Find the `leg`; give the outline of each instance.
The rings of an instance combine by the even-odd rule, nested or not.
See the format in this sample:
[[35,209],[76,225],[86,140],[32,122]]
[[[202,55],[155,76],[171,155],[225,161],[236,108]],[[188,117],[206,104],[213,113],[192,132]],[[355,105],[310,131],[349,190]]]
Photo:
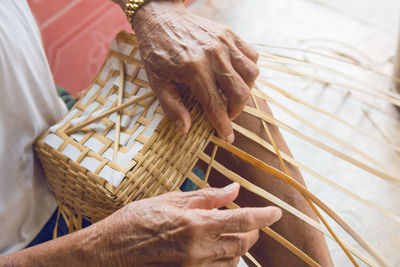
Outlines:
[[[317,219],[317,217],[301,194],[291,187],[272,176],[268,175],[247,163],[236,158],[224,150],[220,149],[217,154],[216,159],[231,170],[245,178],[258,186],[263,188],[313,218]],[[333,266],[323,235],[318,232],[296,217],[284,211],[282,219],[272,227],[276,231],[316,261],[323,266]],[[260,234],[260,239],[250,252],[255,256],[262,266],[307,266],[302,260],[271,238],[264,234]],[[284,171],[276,155],[268,151],[243,135],[236,133],[236,139],[234,145],[243,150],[262,160],[268,164],[282,171]],[[234,122],[252,131],[267,140],[269,140],[260,120],[244,113]],[[248,206],[263,206],[272,205],[268,201],[264,200],[250,192],[242,189],[238,199],[236,203],[243,207]],[[290,152],[278,128],[269,124],[268,127],[279,149],[284,152],[290,155]],[[227,179],[214,170],[210,175],[210,183],[217,187],[227,182]],[[302,184],[304,184],[300,171],[295,167],[287,163],[285,163],[292,177]],[[259,105],[262,110],[271,113],[267,104],[263,101],[259,101]],[[252,102],[250,106],[254,106]]]

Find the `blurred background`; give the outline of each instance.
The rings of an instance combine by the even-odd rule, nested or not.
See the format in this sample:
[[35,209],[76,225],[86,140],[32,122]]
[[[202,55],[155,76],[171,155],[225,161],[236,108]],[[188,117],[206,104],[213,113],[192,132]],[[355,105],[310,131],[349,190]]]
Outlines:
[[[188,8],[200,15],[229,26],[250,44],[268,44],[279,48],[256,46],[260,51],[297,58],[324,65],[346,73],[346,83],[354,83],[372,90],[393,90],[391,80],[387,77],[391,76],[400,24],[400,1],[396,0],[196,0],[191,2]],[[119,7],[107,0],[28,0],[41,30],[46,51],[56,84],[65,88],[74,96],[87,87],[102,63],[110,42],[121,29],[130,30],[123,13]],[[284,89],[307,102],[324,109],[346,120],[356,127],[378,138],[387,140],[396,145],[400,144],[399,112],[387,102],[346,89],[340,89],[328,83],[317,83],[313,80],[296,77],[263,68],[260,77]],[[287,132],[283,131],[284,136],[298,161],[350,191],[400,216],[400,188],[387,182],[303,141]],[[308,188],[334,210],[362,236],[393,266],[400,266],[400,224],[366,207],[320,182],[307,173],[303,172]],[[260,85],[263,91],[297,114],[305,118],[345,142],[350,143],[383,165],[394,174],[400,177],[400,154],[344,126],[310,110]],[[332,142],[309,128],[275,106],[271,105],[275,117],[304,133],[358,159],[360,157]],[[282,46],[329,54],[357,64],[363,64],[386,76],[367,71],[306,53],[283,50]],[[336,266],[352,266],[349,261],[337,245],[327,240]],[[336,225],[330,221],[337,233],[356,248],[360,247]],[[343,81],[343,77],[332,71],[327,77],[333,81]],[[322,75],[320,71],[312,70],[313,75]]]

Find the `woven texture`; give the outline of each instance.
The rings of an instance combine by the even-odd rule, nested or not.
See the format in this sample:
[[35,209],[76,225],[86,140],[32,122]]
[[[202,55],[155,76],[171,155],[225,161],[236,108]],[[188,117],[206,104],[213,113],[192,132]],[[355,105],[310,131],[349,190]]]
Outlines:
[[189,133],[183,136],[171,121],[165,117],[155,96],[145,99],[122,110],[121,115],[118,156],[113,160],[117,112],[68,135],[65,131],[106,111],[117,106],[118,90],[121,60],[125,65],[123,103],[150,91],[147,77],[141,62],[135,36],[121,31],[113,42],[102,67],[90,86],[68,114],[59,122],[48,130],[35,144],[35,150],[51,187],[63,209],[67,208],[74,214],[94,222],[100,220],[129,202],[175,190],[184,182],[198,159],[198,154],[203,151],[213,135],[213,129],[202,113],[198,105],[187,89],[181,89],[185,104],[190,111],[193,124]]

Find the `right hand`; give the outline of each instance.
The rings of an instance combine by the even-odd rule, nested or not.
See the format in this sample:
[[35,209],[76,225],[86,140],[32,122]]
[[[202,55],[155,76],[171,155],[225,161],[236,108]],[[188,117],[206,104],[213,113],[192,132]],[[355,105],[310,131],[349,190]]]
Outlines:
[[96,232],[94,239],[98,240],[100,245],[96,246],[98,263],[105,266],[120,266],[124,265],[147,266],[164,266],[179,265],[210,266],[214,265],[223,266],[236,266],[240,256],[245,254],[258,239],[258,229],[272,224],[281,218],[281,210],[275,207],[255,208],[245,208],[233,210],[213,210],[222,207],[234,200],[238,196],[239,185],[235,183],[221,189],[204,189],[187,193],[173,192],[156,197],[133,202],[93,226]]
[[259,73],[257,65],[258,52],[227,27],[194,14],[185,8],[181,0],[160,0],[158,1],[149,1],[137,10],[134,20],[134,28],[139,45],[140,52],[149,80],[151,87],[157,95],[165,114],[176,123],[177,127],[184,133],[188,132],[191,124],[191,120],[189,112],[183,103],[177,84],[184,84],[190,87],[202,107],[204,112],[217,131],[221,138],[230,143],[234,142],[234,134],[231,121],[240,115],[251,96],[251,89]]

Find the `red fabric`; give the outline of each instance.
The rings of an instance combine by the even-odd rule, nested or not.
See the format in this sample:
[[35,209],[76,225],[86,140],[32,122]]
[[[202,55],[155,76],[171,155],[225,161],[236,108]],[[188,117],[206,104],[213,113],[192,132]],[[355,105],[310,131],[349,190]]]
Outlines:
[[[128,31],[132,31],[121,8],[109,0],[28,0],[28,2],[41,30],[44,46],[48,59],[56,84],[66,88],[73,96],[77,96],[80,91],[88,87],[91,81],[101,65],[107,52],[110,43],[117,33],[123,29]],[[193,1],[189,0],[188,4]]]

